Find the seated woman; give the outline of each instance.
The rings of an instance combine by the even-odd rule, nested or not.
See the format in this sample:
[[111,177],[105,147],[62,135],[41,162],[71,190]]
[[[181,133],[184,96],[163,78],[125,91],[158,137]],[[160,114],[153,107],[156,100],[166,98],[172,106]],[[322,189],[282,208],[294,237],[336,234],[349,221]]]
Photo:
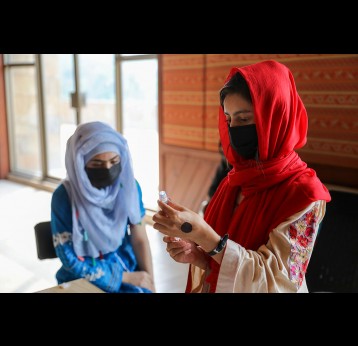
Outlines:
[[124,137],[108,125],[101,122],[90,122],[79,125],[67,143],[65,158],[67,177],[53,193],[51,205],[51,225],[55,249],[63,265],[55,275],[59,284],[80,278],[85,278],[106,292],[120,293],[125,292],[142,292],[149,293],[155,291],[151,253],[143,218],[145,213],[140,185],[134,177],[131,157],[127,143]]

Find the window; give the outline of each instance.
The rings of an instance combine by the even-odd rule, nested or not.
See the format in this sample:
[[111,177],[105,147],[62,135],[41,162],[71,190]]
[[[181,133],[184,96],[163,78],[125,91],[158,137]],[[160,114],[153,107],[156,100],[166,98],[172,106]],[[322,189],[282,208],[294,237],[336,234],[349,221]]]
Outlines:
[[9,54],[5,59],[7,68],[5,73],[7,97],[7,106],[9,133],[10,149],[10,169],[27,176],[33,176],[37,177],[41,176],[42,165],[40,151],[39,108],[37,88],[36,70],[32,54]]
[[9,129],[11,174],[26,179],[36,180],[40,184],[49,181],[60,182],[65,176],[64,158],[67,140],[79,123],[96,120],[107,122],[122,133],[127,139],[132,155],[135,175],[142,188],[145,207],[155,209],[159,184],[158,125],[158,67],[156,55],[142,54],[44,54],[40,55],[30,54],[4,54],[7,103],[7,110]]
[[127,138],[133,161],[135,175],[143,190],[143,200],[145,207],[152,210],[156,210],[157,204],[159,185],[159,151],[158,128],[158,62],[156,57],[150,58],[133,56],[126,59],[120,58],[120,67],[122,98],[122,128],[124,136]]

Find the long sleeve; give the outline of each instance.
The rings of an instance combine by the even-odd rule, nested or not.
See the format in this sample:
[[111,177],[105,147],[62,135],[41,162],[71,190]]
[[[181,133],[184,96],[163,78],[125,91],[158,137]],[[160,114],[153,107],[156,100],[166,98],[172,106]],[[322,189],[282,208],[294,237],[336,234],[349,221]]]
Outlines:
[[247,250],[235,242],[228,240],[224,255],[221,263],[216,292],[307,292],[307,286],[305,282],[305,274],[313,249],[320,223],[324,217],[326,203],[323,201],[318,201],[311,204],[306,208],[300,212],[294,215],[274,229],[270,234],[268,243],[261,246],[257,251]]
[[106,254],[100,258],[82,257],[77,257],[73,247],[72,238],[72,212],[70,202],[66,190],[62,184],[53,194],[51,205],[51,225],[55,250],[63,265],[57,273],[56,277],[59,283],[72,280],[79,278],[85,278],[100,288],[107,292],[117,292],[121,291],[122,277],[124,271],[134,271],[137,264],[129,239],[129,234],[126,235],[121,246],[117,251]]

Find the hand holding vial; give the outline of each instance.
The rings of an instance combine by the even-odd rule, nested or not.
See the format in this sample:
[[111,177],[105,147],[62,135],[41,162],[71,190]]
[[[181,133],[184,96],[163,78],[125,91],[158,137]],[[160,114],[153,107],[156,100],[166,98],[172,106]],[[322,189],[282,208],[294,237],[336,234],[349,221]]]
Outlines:
[[[167,204],[168,200],[169,201],[166,191],[162,190],[163,191],[159,191],[159,200],[162,201],[162,202]],[[178,237],[174,237],[174,241],[179,241],[182,240]]]

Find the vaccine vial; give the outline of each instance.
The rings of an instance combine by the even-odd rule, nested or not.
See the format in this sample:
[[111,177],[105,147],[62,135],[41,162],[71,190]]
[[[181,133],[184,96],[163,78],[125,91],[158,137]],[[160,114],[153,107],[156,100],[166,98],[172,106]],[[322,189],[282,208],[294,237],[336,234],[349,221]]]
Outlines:
[[168,202],[168,198],[166,192],[164,191],[160,191],[159,194],[159,200],[163,202],[163,203],[167,203]]

